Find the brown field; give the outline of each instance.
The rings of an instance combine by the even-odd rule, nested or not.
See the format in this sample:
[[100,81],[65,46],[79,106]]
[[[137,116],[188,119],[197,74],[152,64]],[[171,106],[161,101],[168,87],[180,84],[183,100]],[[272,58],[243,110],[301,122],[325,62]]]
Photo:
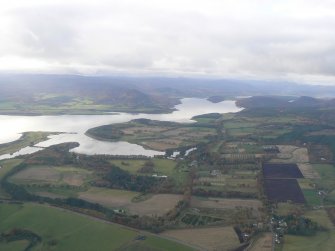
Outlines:
[[294,162],[301,163],[305,163],[309,162],[309,157],[307,148],[301,148],[294,150],[292,154],[293,156]]
[[315,189],[315,185],[314,187],[315,183],[312,181],[314,180],[306,179],[298,179],[298,182],[301,189]]
[[35,192],[34,194],[44,197],[55,198],[66,198],[66,196],[61,195],[53,193],[47,192]]
[[276,155],[278,156],[270,161],[272,162],[281,163],[308,163],[309,161],[309,157],[307,148],[300,148],[295,146],[289,145],[277,145],[278,148],[280,152],[280,153]]
[[146,200],[135,203],[131,203],[130,205],[126,206],[130,213],[134,214],[143,215],[155,215],[160,216],[165,214],[176,206],[178,202],[182,199],[182,195],[166,194],[157,194]]
[[76,168],[69,166],[58,167],[40,166],[30,167],[14,175],[12,178],[15,182],[22,183],[38,183],[61,184],[66,184],[74,186],[80,186],[84,183],[86,178],[89,176],[90,172],[82,169]]
[[193,196],[191,202],[191,207],[206,208],[228,209],[233,209],[237,207],[245,207],[252,208],[256,210],[263,207],[261,201],[257,200],[249,199],[234,199],[214,198],[209,198],[207,199]]
[[300,163],[298,164],[297,164],[301,172],[305,178],[310,179],[315,179],[315,178],[319,179],[320,177],[317,171],[314,170],[311,164],[307,163]]
[[16,174],[11,178],[14,180],[20,182],[33,182],[52,183],[57,183],[60,178],[60,177],[59,173],[55,170],[51,168],[46,167],[43,167],[39,168],[29,168],[22,171]]
[[139,193],[130,191],[113,189],[96,188],[92,188],[87,191],[79,193],[79,198],[82,199],[101,204],[110,207],[115,208],[122,207],[120,208],[125,208],[130,204],[132,203],[132,198],[139,195]]
[[213,131],[207,130],[201,131],[203,130],[199,130],[195,131],[194,129],[186,128],[177,128],[179,129],[175,129],[162,132],[162,138],[158,139],[152,139],[145,141],[141,142],[141,144],[155,150],[165,150],[171,148],[175,148],[180,146],[189,144],[193,142],[195,143],[202,139],[203,138],[209,135],[213,135],[216,133]]
[[160,216],[166,214],[169,210],[173,209],[176,204],[182,199],[182,195],[164,194],[156,194],[150,197],[146,200],[138,202],[132,202],[133,198],[139,195],[139,193],[135,192],[114,189],[92,188],[87,191],[80,193],[78,197],[86,200],[104,205],[108,207],[115,208],[123,208],[131,214],[144,215],[155,215]]
[[161,139],[157,140],[153,140],[149,141],[141,142],[141,144],[150,148],[151,149],[160,150],[158,151],[163,151],[170,148],[175,148],[180,146],[182,142],[182,140],[178,139]]
[[164,232],[161,235],[165,236],[185,242],[198,247],[202,250],[207,250],[211,251],[218,250],[232,250],[240,245],[238,238],[233,228],[234,227],[214,227],[210,228],[187,229],[177,230],[172,230]]
[[260,237],[252,244],[251,248],[247,249],[250,251],[271,251],[272,249],[272,237],[273,237],[271,233],[265,233]]
[[214,132],[210,131],[199,131],[195,132],[196,131],[188,133],[187,134],[188,137],[200,138],[211,135],[215,135],[215,132],[213,131]]
[[331,129],[323,129],[325,130],[316,131],[308,133],[306,134],[309,136],[313,136],[328,135],[335,135],[335,130]]
[[81,186],[84,182],[85,176],[81,174],[77,174],[73,173],[75,174],[67,174],[64,178],[63,176],[63,181],[67,184],[74,186]]
[[140,133],[143,134],[149,134],[166,131],[166,130],[173,129],[170,127],[163,127],[155,126],[157,127],[152,127],[136,126],[138,127],[133,127],[122,129],[121,131],[126,134],[131,135]]
[[334,226],[335,226],[335,207],[328,207],[330,208],[326,208],[327,213]]
[[179,128],[171,130],[164,132],[165,137],[166,136],[173,137],[182,135],[183,136],[191,131],[189,130],[191,129],[185,128]]

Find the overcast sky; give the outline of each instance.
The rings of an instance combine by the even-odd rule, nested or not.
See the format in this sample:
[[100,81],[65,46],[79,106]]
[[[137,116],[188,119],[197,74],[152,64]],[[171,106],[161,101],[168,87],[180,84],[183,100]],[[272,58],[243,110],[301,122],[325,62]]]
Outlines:
[[310,83],[335,83],[335,0],[122,0],[94,1],[76,0],[57,1],[47,0],[0,0],[0,71],[96,74],[141,74],[179,76],[205,76],[266,79],[285,79]]

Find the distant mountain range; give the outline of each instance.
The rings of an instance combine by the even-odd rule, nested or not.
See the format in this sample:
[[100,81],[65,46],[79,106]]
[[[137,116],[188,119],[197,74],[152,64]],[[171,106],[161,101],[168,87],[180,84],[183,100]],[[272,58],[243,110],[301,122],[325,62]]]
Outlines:
[[305,96],[298,97],[286,96],[252,96],[254,97],[239,99],[237,102],[238,105],[247,108],[261,108],[265,107],[271,108],[275,107],[282,108],[292,108],[303,107],[307,108],[310,107],[321,108],[334,107],[335,103],[335,99],[331,98],[327,99],[317,98]]
[[[272,95],[286,96],[285,98],[275,98],[271,97],[254,100],[244,101],[254,106],[272,103],[272,104],[280,102],[288,103],[287,97],[293,100],[293,96],[327,97],[335,97],[335,86],[327,86],[303,85],[293,83],[285,82],[246,80],[218,79],[166,78],[168,77],[125,77],[101,76],[57,75],[29,74],[0,74],[0,102],[16,102],[24,105],[26,103],[34,103],[38,105],[56,105],[69,104],[79,99],[87,99],[95,104],[104,105],[112,105],[117,110],[122,110],[122,107],[148,109],[168,109],[174,106],[180,98],[187,97],[198,97],[205,98],[212,97],[213,102],[217,102],[221,99],[242,96],[265,96]],[[296,105],[302,102],[311,103],[320,101],[305,98],[294,102],[289,105]]]

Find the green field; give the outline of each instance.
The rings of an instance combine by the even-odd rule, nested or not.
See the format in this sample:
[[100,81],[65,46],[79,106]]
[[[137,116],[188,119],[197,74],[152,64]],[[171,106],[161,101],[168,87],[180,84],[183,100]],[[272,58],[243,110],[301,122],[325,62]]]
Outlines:
[[330,230],[335,230],[335,228],[330,220],[330,219],[326,211],[322,209],[318,209],[320,210],[312,210],[305,213],[304,215],[309,218],[316,222],[320,225]]
[[314,189],[302,189],[302,191],[306,200],[308,205],[315,206],[320,206],[322,202],[320,195],[319,197],[316,190]]
[[10,242],[8,243],[4,242],[0,242],[0,250],[11,251],[20,251],[24,250],[29,243],[28,241],[24,240],[19,240],[21,241]]
[[288,235],[285,236],[284,241],[285,245],[284,243],[283,251],[302,251],[300,250],[309,251],[321,250],[324,251],[332,251],[334,250],[335,242],[335,231],[331,231],[333,232],[320,232],[315,235],[316,236],[307,237]]
[[320,186],[326,189],[332,190],[335,189],[335,168],[333,165],[325,164],[314,164],[313,167],[319,174],[321,178],[320,182],[319,183]]
[[[28,229],[42,237],[42,242],[32,250],[36,251],[55,250],[59,251],[78,250],[84,251],[101,250],[111,251],[112,250],[136,250],[131,248],[137,245],[137,242],[141,242],[142,250],[177,250],[192,250],[191,248],[157,237],[149,235],[148,238],[142,241],[135,241],[134,238],[139,235],[146,235],[138,231],[125,228],[114,224],[110,224],[88,217],[62,210],[42,205],[29,203],[21,205],[5,204],[0,204],[0,232],[7,232],[14,228]],[[6,244],[1,243],[0,247],[4,250],[22,250],[23,242]]]
[[0,168],[0,179],[9,171],[15,166],[19,164],[24,160],[21,159],[9,159],[5,160],[1,160],[0,162],[0,166],[3,168]]
[[334,205],[335,203],[335,175],[335,168],[333,165],[325,164],[314,164],[313,167],[319,174],[321,178],[322,179],[317,180],[314,180],[318,187],[327,191],[327,194],[324,200],[324,203],[328,205]]
[[155,170],[160,173],[167,175],[173,175],[175,170],[176,164],[177,163],[173,160],[165,159],[153,159],[154,164],[155,166]]

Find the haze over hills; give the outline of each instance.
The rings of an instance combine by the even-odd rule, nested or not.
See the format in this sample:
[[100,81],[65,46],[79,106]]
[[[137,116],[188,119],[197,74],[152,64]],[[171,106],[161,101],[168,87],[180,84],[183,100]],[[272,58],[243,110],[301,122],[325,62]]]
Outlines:
[[[335,97],[335,86],[320,86],[282,82],[247,80],[219,79],[168,78],[166,77],[130,77],[63,75],[19,74],[2,74],[0,77],[0,84],[1,90],[0,97],[1,101],[7,104],[0,108],[10,108],[10,104],[14,102],[17,110],[28,104],[37,106],[58,105],[72,105],[76,103],[78,108],[78,102],[87,108],[91,105],[99,105],[102,110],[128,111],[129,110],[155,112],[171,109],[178,101],[178,99],[186,97],[195,97],[206,98],[214,95],[217,101],[220,96],[224,98],[240,96],[260,96],[269,95],[292,96]],[[275,100],[270,98],[274,102],[279,102],[279,98]]]
[[[206,79],[184,78],[150,77],[136,77],[61,75],[33,74],[1,74],[0,79],[0,86],[1,90],[0,97],[0,114],[70,114],[99,113],[112,111],[153,113],[162,112],[170,112],[181,98],[190,97],[209,98],[213,103],[224,99],[248,96],[288,96],[289,101],[294,96],[301,96],[324,97],[330,98],[335,96],[335,86],[320,86],[283,82],[227,79]],[[252,103],[254,107],[257,102],[263,102],[268,99],[270,106],[283,102],[287,103],[286,98],[259,98],[255,104],[255,98],[243,104]],[[300,102],[296,102],[290,106],[300,106]],[[304,100],[310,104],[314,100]]]
[[295,0],[168,0],[76,0],[31,1],[13,0],[0,3],[0,251],[73,251],[274,251],[335,251],[335,0]]
[[307,107],[330,108],[334,106],[334,99],[327,99],[317,98],[306,96],[295,97],[289,96],[255,96],[245,99],[240,99],[238,102],[239,105],[243,107],[253,108],[276,107],[287,108],[291,108],[291,109],[299,107],[303,107],[307,108]]
[[69,91],[70,93],[89,94],[101,93],[113,90],[135,89],[152,94],[157,93],[167,93],[174,96],[195,96],[204,97],[212,94],[227,95],[274,95],[317,96],[335,96],[335,86],[310,85],[284,81],[245,80],[231,79],[182,78],[172,77],[138,77],[116,76],[94,76],[72,75],[36,74],[0,74],[0,84],[2,89],[2,93],[8,93],[17,91],[26,92],[34,91],[45,92],[62,92]]

